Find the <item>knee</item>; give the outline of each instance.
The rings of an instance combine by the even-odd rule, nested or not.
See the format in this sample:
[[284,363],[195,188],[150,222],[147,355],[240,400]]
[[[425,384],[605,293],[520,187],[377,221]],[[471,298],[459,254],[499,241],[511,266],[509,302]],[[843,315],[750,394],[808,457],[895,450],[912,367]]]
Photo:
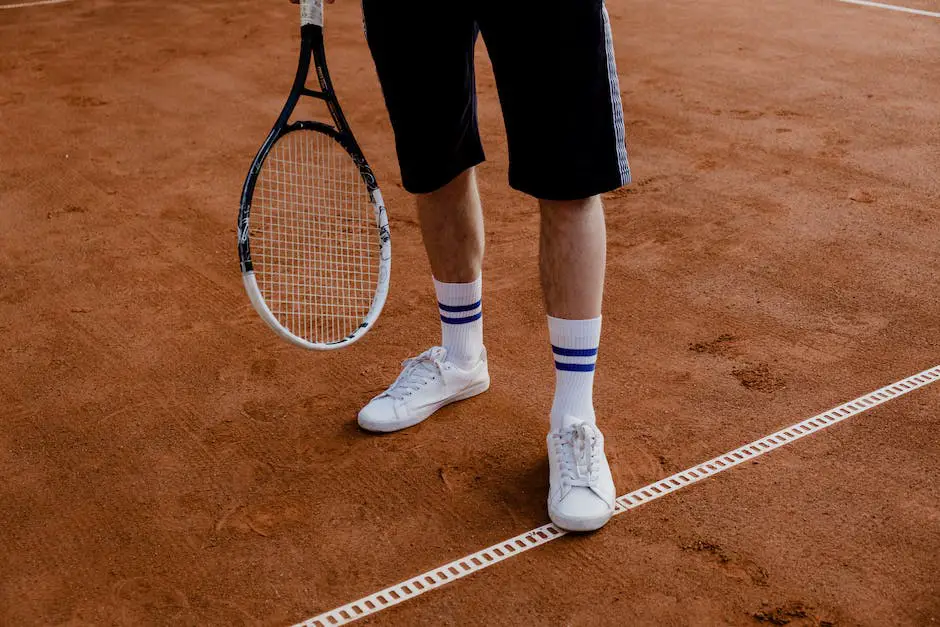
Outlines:
[[446,200],[458,197],[464,197],[472,193],[475,188],[475,168],[471,167],[464,170],[440,187],[430,192],[417,194],[419,199],[434,202],[437,200]]
[[539,205],[543,217],[551,217],[589,214],[603,211],[601,198],[598,194],[587,198],[571,200],[555,200],[539,199]]

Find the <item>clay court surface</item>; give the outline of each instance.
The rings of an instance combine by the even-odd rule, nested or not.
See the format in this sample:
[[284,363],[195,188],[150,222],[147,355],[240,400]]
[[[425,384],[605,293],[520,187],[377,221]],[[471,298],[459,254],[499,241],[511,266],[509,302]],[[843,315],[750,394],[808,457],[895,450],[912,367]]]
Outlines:
[[[485,321],[493,388],[399,435],[376,437],[357,430],[356,410],[396,376],[400,361],[437,341],[439,328],[414,208],[400,186],[390,129],[361,28],[358,2],[341,0],[327,11],[327,52],[340,99],[389,201],[394,257],[391,296],[378,326],[352,348],[327,354],[304,352],[277,339],[252,311],[239,279],[234,229],[242,178],[288,92],[295,65],[297,9],[284,0],[172,2],[79,0],[56,5],[0,11],[0,545],[0,623],[7,625],[164,624],[285,625],[301,621],[545,523],[548,474],[544,446],[553,374],[537,279],[537,215],[532,201],[506,187],[506,150],[494,81],[480,46],[480,114],[489,161],[479,169],[487,223]],[[940,363],[940,19],[822,0],[609,0],[635,185],[609,195],[609,277],[595,402],[620,495]],[[940,622],[940,385],[930,385],[725,473],[617,517],[594,536],[565,537],[365,619],[373,624],[518,625],[931,625]],[[920,0],[907,6],[940,12],[940,1]]]

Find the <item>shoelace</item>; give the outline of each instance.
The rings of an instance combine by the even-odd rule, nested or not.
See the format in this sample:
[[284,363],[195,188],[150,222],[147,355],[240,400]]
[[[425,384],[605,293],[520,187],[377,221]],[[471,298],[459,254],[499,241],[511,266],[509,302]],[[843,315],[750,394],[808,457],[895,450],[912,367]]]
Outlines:
[[595,428],[589,423],[583,422],[561,431],[555,434],[555,444],[559,451],[562,465],[561,479],[568,487],[592,487],[598,481],[599,469],[598,460],[600,453],[599,442]]
[[403,370],[396,380],[385,393],[389,397],[400,400],[412,394],[431,381],[443,375],[444,363],[446,352],[443,347],[434,347],[415,357],[407,359],[402,362]]

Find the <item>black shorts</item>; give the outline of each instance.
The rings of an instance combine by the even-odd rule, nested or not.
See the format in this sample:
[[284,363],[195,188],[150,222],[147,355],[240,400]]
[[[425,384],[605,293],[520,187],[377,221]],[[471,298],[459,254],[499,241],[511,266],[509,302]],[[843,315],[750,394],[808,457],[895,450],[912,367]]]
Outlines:
[[413,193],[427,193],[440,188],[461,172],[485,160],[477,125],[473,56],[478,33],[482,33],[493,66],[508,137],[510,186],[540,199],[561,200],[585,198],[620,187],[631,180],[624,139],[624,123],[608,15],[602,0],[363,0],[366,33],[392,123],[404,188]]

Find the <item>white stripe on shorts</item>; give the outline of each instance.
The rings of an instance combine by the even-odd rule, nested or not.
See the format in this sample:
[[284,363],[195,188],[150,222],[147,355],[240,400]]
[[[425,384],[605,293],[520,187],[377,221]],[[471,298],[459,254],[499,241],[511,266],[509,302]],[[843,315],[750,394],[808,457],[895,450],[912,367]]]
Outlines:
[[625,130],[619,82],[619,78],[616,67],[609,16],[606,5],[602,6],[605,33],[607,66],[608,70],[611,101],[613,112],[613,124],[616,136],[618,163],[622,186],[630,183],[631,177],[625,143]]

